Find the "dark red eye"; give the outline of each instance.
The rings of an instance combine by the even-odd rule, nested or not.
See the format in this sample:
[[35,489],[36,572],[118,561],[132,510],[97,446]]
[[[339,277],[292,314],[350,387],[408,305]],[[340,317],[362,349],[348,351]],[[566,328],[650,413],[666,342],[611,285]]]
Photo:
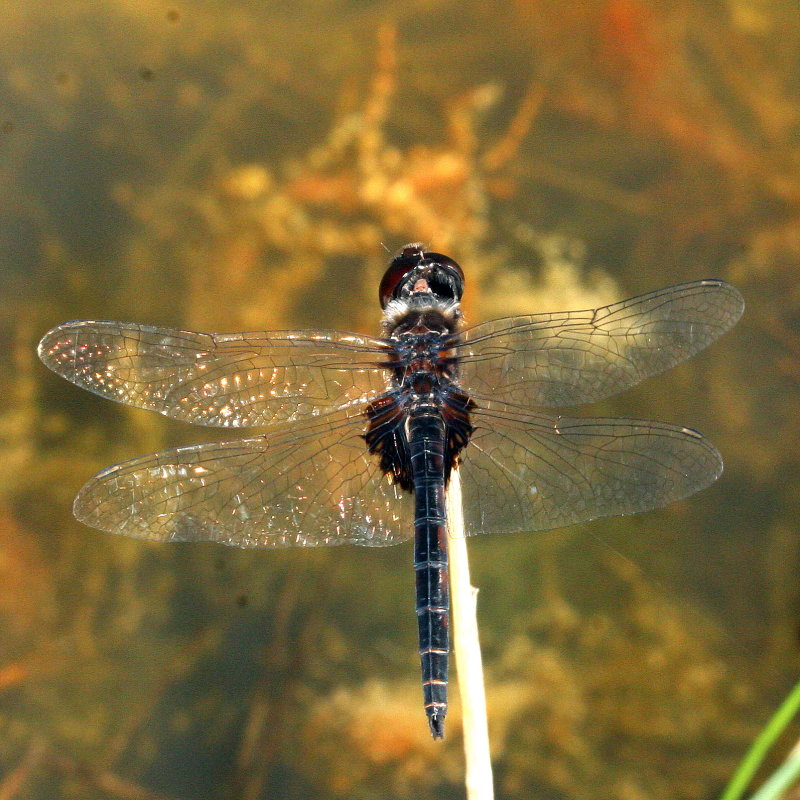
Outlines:
[[379,296],[381,307],[385,308],[408,273],[420,264],[423,258],[423,248],[421,244],[412,243],[402,248],[392,259],[381,281],[379,289]]
[[[421,266],[437,268],[431,280],[432,288],[437,294],[459,300],[463,291],[464,274],[460,266],[452,259],[442,254],[424,251],[422,243],[412,243],[402,248],[391,260],[379,286],[379,296],[382,308],[385,308],[389,301],[397,296],[410,273]],[[449,280],[437,281],[435,274],[439,271],[443,274],[449,273]]]

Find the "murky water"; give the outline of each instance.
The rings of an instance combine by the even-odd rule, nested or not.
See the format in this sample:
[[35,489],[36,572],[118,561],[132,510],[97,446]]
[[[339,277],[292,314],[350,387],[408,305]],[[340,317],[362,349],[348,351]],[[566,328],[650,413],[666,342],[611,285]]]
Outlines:
[[160,448],[219,436],[101,401],[60,381],[36,361],[35,342],[51,325],[71,318],[118,319],[210,330],[334,327],[377,333],[377,287],[388,249],[419,239],[457,258],[467,272],[470,321],[521,312],[588,307],[695,277],[722,277],[739,286],[749,306],[742,324],[694,361],[584,413],[660,419],[699,428],[727,459],[724,478],[702,494],[662,511],[551,534],[486,537],[469,543],[480,604],[498,797],[705,798],[718,793],[742,753],[795,677],[798,657],[798,350],[798,20],[793,3],[683,3],[677,7],[641,0],[593,0],[568,7],[550,2],[271,5],[259,3],[60,2],[17,1],[4,14],[0,63],[0,645],[0,796],[24,798],[462,798],[458,707],[444,745],[432,744],[420,708],[409,548],[245,553],[211,546],[156,546],[104,536],[73,521],[70,501],[86,478],[110,463]]

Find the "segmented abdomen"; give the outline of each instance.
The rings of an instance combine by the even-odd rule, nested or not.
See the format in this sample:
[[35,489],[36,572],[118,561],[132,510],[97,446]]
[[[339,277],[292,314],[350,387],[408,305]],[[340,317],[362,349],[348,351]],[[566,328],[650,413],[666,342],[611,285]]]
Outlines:
[[409,448],[415,498],[415,541],[414,564],[416,575],[416,597],[424,703],[433,737],[442,739],[447,706],[448,659],[449,647],[449,593],[447,555],[447,534],[445,512],[445,425],[441,415],[436,409],[423,407],[409,412]]

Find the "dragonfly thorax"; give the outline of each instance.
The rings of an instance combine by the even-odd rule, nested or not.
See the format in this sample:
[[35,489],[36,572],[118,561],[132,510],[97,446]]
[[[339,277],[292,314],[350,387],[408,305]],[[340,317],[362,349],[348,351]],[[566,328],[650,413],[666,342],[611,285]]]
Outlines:
[[406,334],[418,334],[433,333],[443,334],[455,332],[460,326],[463,320],[460,304],[454,300],[443,300],[428,293],[419,292],[408,297],[390,301],[384,311],[384,317],[382,325],[384,333],[388,338],[397,339]]
[[397,386],[417,394],[426,394],[439,387],[442,381],[449,383],[454,378],[455,360],[452,355],[453,337],[448,333],[440,333],[428,330],[423,333],[404,333],[394,338],[395,381]]

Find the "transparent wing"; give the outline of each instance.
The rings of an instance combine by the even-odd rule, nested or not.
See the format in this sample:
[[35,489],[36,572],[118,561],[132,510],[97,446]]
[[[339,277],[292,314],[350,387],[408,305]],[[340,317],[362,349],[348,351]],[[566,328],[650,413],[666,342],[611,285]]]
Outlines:
[[108,532],[156,541],[211,541],[242,547],[324,546],[348,543],[375,546],[391,545],[408,539],[414,532],[411,498],[386,480],[361,437],[366,421],[364,417],[337,412],[320,419],[253,438],[167,450],[113,466],[99,473],[82,488],[73,504],[76,518],[85,524]]
[[117,402],[154,411],[183,421],[210,426],[235,427],[261,426],[280,421],[290,421],[368,399],[386,390],[386,373],[378,364],[386,360],[387,346],[378,339],[335,331],[289,331],[222,334],[208,334],[118,322],[81,321],[64,323],[47,333],[39,343],[39,356],[46,366],[76,385]]
[[631,514],[658,508],[695,493],[717,479],[722,472],[722,459],[716,448],[696,431],[664,423],[624,419],[597,419],[553,418],[518,411],[498,403],[473,412],[472,419],[477,428],[463,453],[462,478],[466,534],[544,530],[581,523],[600,517]]
[[719,280],[708,279],[674,286],[594,310],[530,315],[494,320],[466,329],[456,350],[460,360],[460,383],[472,394],[529,407],[558,407],[594,402],[616,394],[683,361],[704,348],[733,326],[743,313],[744,303],[737,289]]

